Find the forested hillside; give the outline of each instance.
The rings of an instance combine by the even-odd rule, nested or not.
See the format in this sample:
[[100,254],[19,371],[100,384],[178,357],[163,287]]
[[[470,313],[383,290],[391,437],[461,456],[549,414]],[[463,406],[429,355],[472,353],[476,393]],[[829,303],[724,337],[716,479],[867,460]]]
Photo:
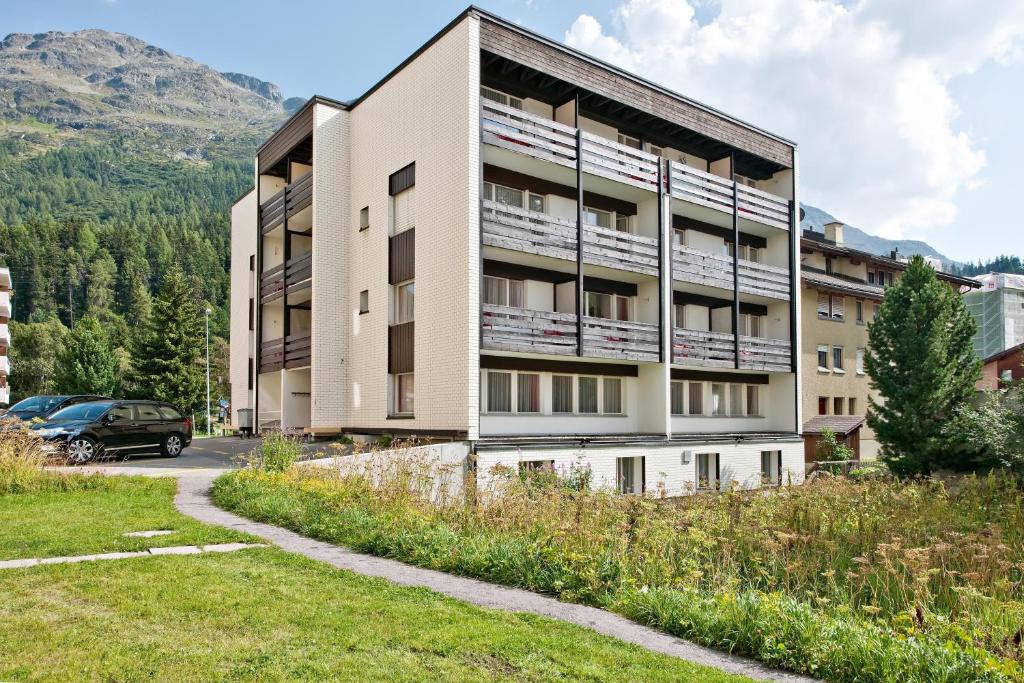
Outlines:
[[1019,256],[1001,255],[985,262],[979,261],[975,263],[953,264],[951,270],[954,274],[969,277],[994,272],[1024,274],[1024,263]]

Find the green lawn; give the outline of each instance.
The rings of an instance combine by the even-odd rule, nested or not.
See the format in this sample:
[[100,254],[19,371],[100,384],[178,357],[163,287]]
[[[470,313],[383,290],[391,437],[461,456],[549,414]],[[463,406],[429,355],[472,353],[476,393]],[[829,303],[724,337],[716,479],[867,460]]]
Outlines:
[[[271,547],[226,554],[154,557],[0,570],[0,680],[376,680],[543,680],[748,681],[652,653],[578,627],[543,618],[481,609],[422,589],[396,587],[384,581],[358,576]],[[70,491],[0,496],[0,557],[112,551],[133,547],[119,534],[130,529],[174,528],[180,533],[141,544],[238,540],[239,535],[189,521],[173,510],[173,480],[124,478]]]
[[[141,550],[149,547],[219,543],[254,539],[226,529],[204,525],[179,514],[172,505],[177,481],[167,478],[88,477],[75,480],[78,484],[70,490],[60,490],[56,487],[38,492],[0,495],[0,560]],[[149,538],[123,537],[123,533],[159,529],[175,530],[174,534]]]

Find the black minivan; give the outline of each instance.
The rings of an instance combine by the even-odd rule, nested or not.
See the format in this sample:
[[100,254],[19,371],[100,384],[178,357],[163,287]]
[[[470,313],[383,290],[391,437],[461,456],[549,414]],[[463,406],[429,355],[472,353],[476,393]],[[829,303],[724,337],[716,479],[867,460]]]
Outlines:
[[47,441],[65,449],[71,462],[77,464],[86,463],[98,457],[124,457],[137,454],[161,453],[166,456],[177,457],[192,441],[192,422],[175,407],[168,403],[136,400],[105,400],[76,404],[53,413],[46,422],[34,426],[36,433]]

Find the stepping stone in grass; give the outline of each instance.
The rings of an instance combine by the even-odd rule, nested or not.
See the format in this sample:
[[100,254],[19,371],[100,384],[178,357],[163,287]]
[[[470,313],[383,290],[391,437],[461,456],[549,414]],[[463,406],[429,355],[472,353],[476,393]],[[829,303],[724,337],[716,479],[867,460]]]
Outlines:
[[140,531],[123,533],[123,536],[128,537],[136,537],[147,538],[168,535],[176,533],[174,530],[151,530],[147,531]]

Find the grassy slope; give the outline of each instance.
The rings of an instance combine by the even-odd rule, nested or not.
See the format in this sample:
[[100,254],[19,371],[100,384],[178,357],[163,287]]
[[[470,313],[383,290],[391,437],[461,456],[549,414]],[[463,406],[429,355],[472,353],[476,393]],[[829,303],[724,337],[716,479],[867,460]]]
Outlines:
[[[400,588],[381,580],[362,577],[268,547],[224,555],[170,556],[0,570],[0,680],[129,680],[154,678],[160,680],[477,680],[676,680],[720,682],[747,680],[648,652],[584,629],[542,618],[481,609],[422,589]],[[105,479],[67,491],[0,495],[0,557],[18,557],[27,548],[57,552],[86,552],[124,549],[121,531],[162,527],[179,529],[178,541],[225,540],[238,536],[189,521],[173,510],[173,480]]]

